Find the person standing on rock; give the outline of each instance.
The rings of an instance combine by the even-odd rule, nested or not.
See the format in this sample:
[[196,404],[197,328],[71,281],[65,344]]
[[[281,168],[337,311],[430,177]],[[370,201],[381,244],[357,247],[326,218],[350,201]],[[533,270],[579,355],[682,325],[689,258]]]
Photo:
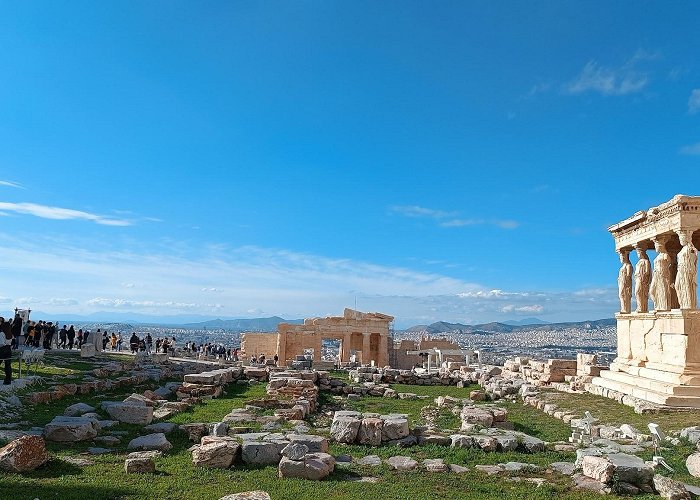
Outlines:
[[4,363],[4,371],[5,375],[3,385],[11,385],[12,370],[11,365],[12,348],[11,347],[13,339],[11,326],[10,323],[5,321],[4,317],[0,317],[0,330],[1,334],[0,338],[3,342],[0,348],[0,362]]

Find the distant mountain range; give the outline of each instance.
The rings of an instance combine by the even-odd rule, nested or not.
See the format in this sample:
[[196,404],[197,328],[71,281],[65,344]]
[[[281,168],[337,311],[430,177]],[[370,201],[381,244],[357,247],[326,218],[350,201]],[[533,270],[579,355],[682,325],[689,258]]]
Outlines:
[[[53,321],[63,324],[124,324],[130,330],[132,325],[158,326],[196,329],[221,329],[234,332],[255,331],[276,331],[278,323],[302,324],[304,319],[293,319],[289,320],[276,316],[264,318],[255,318],[213,319],[209,316],[197,315],[160,316],[123,312],[98,312],[85,315],[50,314],[32,310],[31,319]],[[566,328],[593,329],[615,326],[615,320],[611,318],[592,321],[553,323],[548,323],[537,318],[527,318],[520,320],[512,320],[472,325],[440,321],[427,325],[416,325],[409,328],[396,330],[403,332],[426,332],[431,335],[445,333],[475,333],[479,334],[504,333],[526,330],[552,331]]]
[[277,331],[277,327],[279,323],[303,324],[303,319],[290,320],[286,320],[280,317],[275,316],[267,318],[241,319],[234,319],[224,320],[220,319],[212,320],[196,323],[185,324],[181,327],[188,328],[198,329],[211,328],[222,329],[236,331]]
[[541,323],[513,324],[523,322],[511,321],[502,323],[498,322],[493,322],[484,324],[470,325],[457,323],[439,322],[433,323],[429,325],[417,325],[400,331],[407,332],[426,332],[432,335],[444,333],[470,333],[474,334],[507,333],[528,330],[548,331],[559,330],[567,328],[575,328],[588,330],[608,327],[616,325],[616,320],[612,318],[591,321],[552,323],[539,322]]

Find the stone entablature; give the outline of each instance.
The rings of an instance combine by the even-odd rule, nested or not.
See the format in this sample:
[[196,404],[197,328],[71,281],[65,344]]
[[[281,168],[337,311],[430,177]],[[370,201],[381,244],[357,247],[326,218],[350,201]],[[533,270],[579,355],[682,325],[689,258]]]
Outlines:
[[[688,230],[697,231],[700,227],[700,197],[694,196],[676,195],[673,199],[656,207],[652,207],[645,211],[639,211],[632,216],[608,228],[609,232],[613,235],[617,251],[626,248],[631,250],[641,243],[646,242],[648,248],[652,248],[650,241],[656,236],[666,234],[670,235],[681,230]],[[700,246],[700,234],[696,234],[694,238],[695,247]]]

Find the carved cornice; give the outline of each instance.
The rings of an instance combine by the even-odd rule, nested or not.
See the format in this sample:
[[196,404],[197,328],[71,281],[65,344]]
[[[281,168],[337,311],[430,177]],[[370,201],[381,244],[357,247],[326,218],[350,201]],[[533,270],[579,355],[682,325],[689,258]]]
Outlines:
[[673,199],[645,211],[641,211],[615,225],[610,226],[608,230],[616,240],[616,248],[630,247],[642,241],[651,239],[662,234],[670,234],[681,229],[700,230],[700,197],[694,196],[676,195]]

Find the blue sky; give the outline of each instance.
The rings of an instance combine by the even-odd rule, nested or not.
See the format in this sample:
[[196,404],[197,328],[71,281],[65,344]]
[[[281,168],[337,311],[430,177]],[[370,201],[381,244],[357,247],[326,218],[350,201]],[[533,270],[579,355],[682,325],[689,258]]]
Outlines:
[[700,36],[697,30],[700,7],[696,2],[189,2],[70,2],[0,2],[0,307],[28,306],[51,313],[130,312],[167,316],[181,314],[232,317],[279,315],[290,318],[340,313],[345,306],[394,314],[399,325],[445,320],[471,323],[534,316],[551,321],[611,317],[617,306],[615,283],[619,264],[607,226],[680,193],[700,195]]

